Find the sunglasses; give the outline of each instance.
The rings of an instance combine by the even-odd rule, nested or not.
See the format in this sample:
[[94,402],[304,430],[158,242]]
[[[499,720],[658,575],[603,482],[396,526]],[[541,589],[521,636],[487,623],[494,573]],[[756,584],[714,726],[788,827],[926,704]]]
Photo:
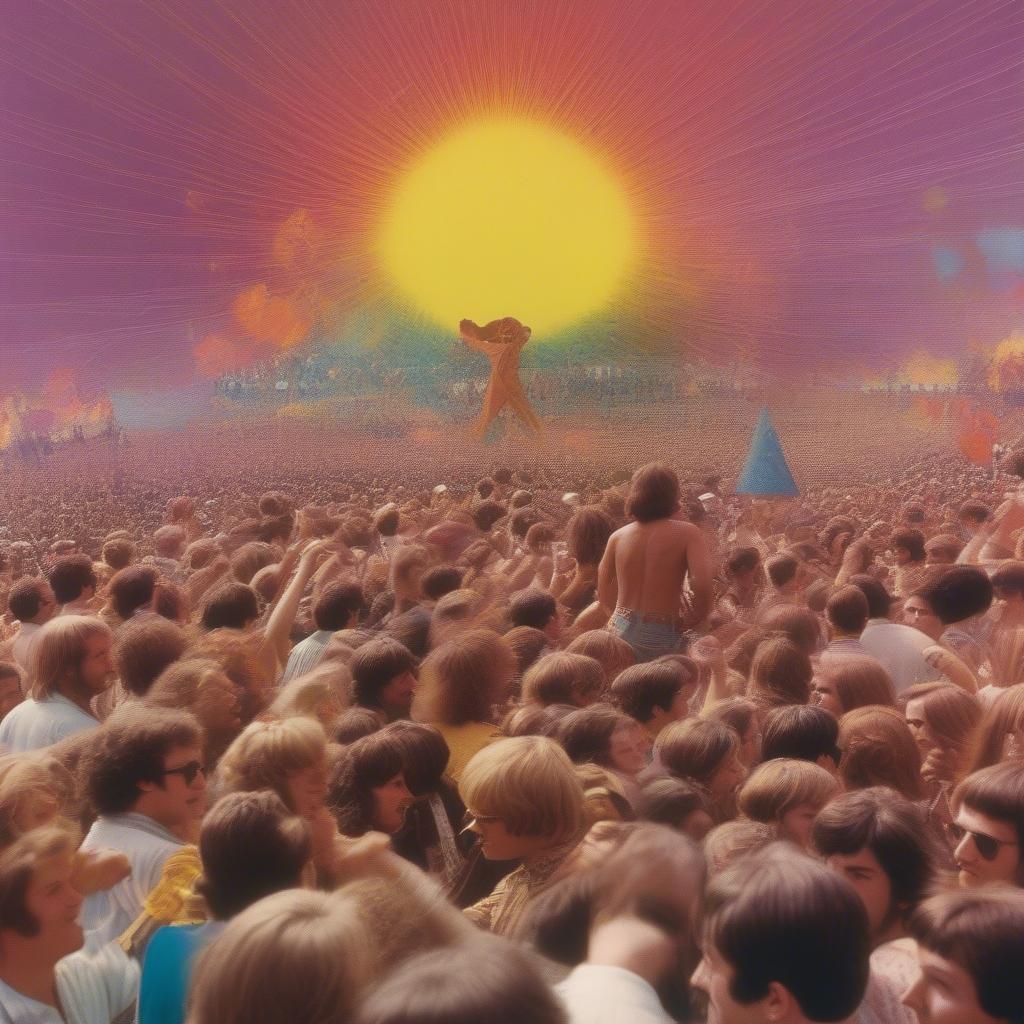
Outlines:
[[205,774],[205,767],[200,761],[191,761],[183,765],[173,768],[164,770],[161,774],[164,776],[176,774],[181,774],[186,785],[191,785],[200,774]]
[[959,844],[967,834],[971,836],[980,855],[986,861],[993,861],[998,855],[1001,846],[1017,846],[1016,842],[998,839],[987,834],[968,829],[954,822],[950,822],[945,825],[946,830],[954,843]]

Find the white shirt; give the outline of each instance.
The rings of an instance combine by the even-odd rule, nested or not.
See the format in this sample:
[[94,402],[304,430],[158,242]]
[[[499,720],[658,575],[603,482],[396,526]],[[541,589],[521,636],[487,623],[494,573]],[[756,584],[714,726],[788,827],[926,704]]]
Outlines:
[[56,693],[40,700],[27,699],[10,711],[0,724],[0,743],[14,753],[33,751],[47,747],[81,731],[97,728],[100,724],[98,720],[84,711],[76,704],[60,693]]
[[140,973],[139,965],[128,957],[116,943],[111,943],[91,955],[79,950],[58,962],[55,969],[55,985],[65,1016],[61,1016],[57,1009],[26,996],[0,980],[0,1024],[108,1024],[124,1012],[137,997]]
[[935,644],[928,636],[913,627],[892,622],[883,618],[874,618],[869,620],[861,636],[861,643],[870,655],[882,663],[891,677],[897,695],[916,683],[933,681],[941,678],[941,673],[925,661],[922,651]]
[[282,685],[311,671],[320,664],[333,633],[327,630],[318,630],[297,644],[290,653],[285,669],[278,685]]
[[140,813],[129,812],[122,814],[102,816],[95,821],[81,846],[82,851],[97,849],[116,850],[126,855],[131,865],[131,874],[110,889],[91,894],[83,901],[81,919],[86,935],[86,948],[93,950],[119,937],[139,916],[146,898],[160,880],[165,861],[185,845],[183,841],[154,820]]
[[31,655],[38,640],[38,634],[43,626],[33,623],[21,623],[19,631],[12,644],[12,656],[14,660],[21,668],[27,672],[30,666]]
[[554,987],[568,1013],[570,1024],[668,1024],[672,1024],[673,1018],[666,1013],[654,988],[637,974],[617,966],[582,964],[573,969],[567,978]]

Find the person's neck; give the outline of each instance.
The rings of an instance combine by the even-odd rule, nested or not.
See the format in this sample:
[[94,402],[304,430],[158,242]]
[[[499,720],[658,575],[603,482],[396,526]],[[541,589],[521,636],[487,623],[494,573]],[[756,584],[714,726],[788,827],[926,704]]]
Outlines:
[[835,629],[833,631],[833,641],[848,640],[860,640],[860,632],[848,632]]
[[872,949],[876,949],[885,944],[906,937],[907,933],[902,920],[898,917],[887,927],[883,929],[873,937]]
[[73,703],[87,714],[92,715],[90,703],[92,695],[87,689],[83,687],[76,680],[62,683],[57,689],[57,692]]
[[13,943],[5,942],[3,961],[0,965],[0,979],[5,983],[22,995],[42,1003],[59,1009],[59,1001],[56,989],[55,963],[40,960],[37,950],[33,949],[30,941],[17,943],[19,948],[11,948]]
[[620,917],[596,926],[591,932],[586,963],[591,965],[617,967],[637,975],[655,988],[673,966],[675,949],[672,942],[663,930],[648,922],[632,917]]

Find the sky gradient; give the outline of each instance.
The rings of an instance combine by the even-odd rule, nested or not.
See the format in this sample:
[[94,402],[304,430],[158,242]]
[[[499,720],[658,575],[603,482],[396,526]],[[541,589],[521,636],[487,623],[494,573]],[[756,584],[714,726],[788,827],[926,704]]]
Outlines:
[[664,355],[729,360],[739,353],[781,370],[812,367],[834,374],[896,367],[915,350],[956,359],[971,346],[992,348],[1024,325],[1024,9],[1019,0],[785,0],[776,4],[666,0],[416,0],[304,0],[45,0],[30,4],[11,1],[0,26],[0,392],[36,391],[58,367],[73,370],[85,390],[185,386],[197,380],[196,346],[265,351],[319,339],[374,345],[394,332],[434,331],[401,306],[376,266],[371,243],[391,191],[416,158],[460,126],[494,115],[533,119],[570,134],[614,167],[646,225],[646,260],[628,290],[591,327]]

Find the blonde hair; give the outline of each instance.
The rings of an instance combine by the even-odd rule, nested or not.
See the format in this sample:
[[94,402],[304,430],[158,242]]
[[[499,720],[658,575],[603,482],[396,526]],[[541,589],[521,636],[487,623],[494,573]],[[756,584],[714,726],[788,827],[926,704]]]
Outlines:
[[543,737],[525,736],[498,740],[476,753],[463,771],[459,783],[459,793],[465,805],[478,815],[497,817],[505,824],[511,834],[546,837],[558,842],[579,836],[584,826],[584,798],[583,787],[567,754],[553,741]]
[[777,823],[786,813],[803,804],[821,807],[841,792],[842,787],[835,777],[825,769],[813,762],[788,758],[776,758],[758,766],[738,792],[738,810],[747,818],[764,823]]
[[319,1024],[348,1021],[373,972],[373,951],[355,899],[344,893],[326,894],[302,890],[285,890],[262,899],[232,919],[217,940],[200,956],[194,976],[187,1024]]
[[704,851],[709,875],[716,875],[743,857],[755,853],[778,839],[778,829],[772,824],[744,819],[739,819],[723,823],[713,828],[704,839]]
[[185,660],[174,662],[161,673],[146,694],[145,701],[149,705],[174,709],[194,711],[203,688],[211,677],[224,674],[220,664],[208,658],[190,658]]
[[331,718],[335,718],[350,702],[351,688],[351,674],[341,662],[325,666],[321,666],[290,681],[282,687],[266,713],[272,717],[284,719],[296,716],[314,717],[325,725],[321,716],[321,710],[326,703],[332,702],[336,709]]
[[17,818],[27,801],[43,794],[51,796],[55,804],[55,818],[58,814],[67,795],[52,771],[42,759],[36,756],[21,754],[0,755],[0,849],[6,848],[24,833],[17,823]]
[[314,766],[327,757],[327,740],[323,727],[314,718],[293,717],[279,721],[256,721],[247,726],[226,750],[218,765],[219,780],[224,792],[237,792],[271,789],[293,810],[287,785],[288,775]]
[[627,642],[610,630],[601,629],[586,631],[575,638],[565,649],[569,653],[584,655],[596,659],[601,665],[610,684],[624,670],[636,664],[635,652]]
[[77,674],[81,662],[86,652],[87,641],[95,637],[112,638],[113,634],[108,625],[98,618],[88,616],[62,615],[48,621],[40,631],[31,660],[28,683],[29,696],[37,700],[47,698],[59,690],[60,684],[68,678],[69,673]]
[[558,651],[545,655],[533,664],[522,678],[522,701],[546,705],[559,703],[576,704],[579,697],[588,697],[596,700],[605,689],[607,680],[600,662],[589,656]]

